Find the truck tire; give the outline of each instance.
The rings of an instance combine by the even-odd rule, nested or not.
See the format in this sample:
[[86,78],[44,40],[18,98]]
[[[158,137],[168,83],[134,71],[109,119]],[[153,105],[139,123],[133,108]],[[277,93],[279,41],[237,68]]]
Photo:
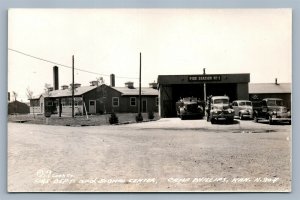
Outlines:
[[242,114],[240,112],[239,114],[239,119],[242,120],[244,119]]
[[215,124],[215,119],[213,117],[211,120],[210,118],[211,124]]
[[254,122],[257,123],[258,123],[258,119],[256,115],[254,115],[253,118]]
[[274,123],[271,116],[269,116],[269,124],[271,125],[275,124]]

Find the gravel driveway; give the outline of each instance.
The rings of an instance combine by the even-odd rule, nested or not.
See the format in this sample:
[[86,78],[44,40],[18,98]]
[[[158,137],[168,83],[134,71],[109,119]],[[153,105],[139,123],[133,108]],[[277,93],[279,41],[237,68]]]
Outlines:
[[148,191],[152,192],[161,191],[171,192],[180,191],[204,192],[221,191],[237,192],[242,191],[267,191],[286,192],[291,190],[291,125],[273,125],[235,120],[234,125],[220,124],[212,125],[204,120],[181,120],[177,118],[169,118],[151,122],[113,126],[77,127],[8,123],[8,188],[9,192],[74,191],[92,192],[96,191],[141,192]]

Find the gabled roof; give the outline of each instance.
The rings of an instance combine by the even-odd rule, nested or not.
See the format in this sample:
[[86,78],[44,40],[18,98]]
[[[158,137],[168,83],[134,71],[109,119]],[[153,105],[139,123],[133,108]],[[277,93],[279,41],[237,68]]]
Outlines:
[[291,83],[281,83],[277,84],[273,83],[250,83],[249,86],[249,94],[268,94],[285,93],[291,93]]
[[[139,95],[139,88],[134,88],[130,89],[132,88],[122,87],[111,87],[121,93],[122,96],[135,96]],[[158,96],[158,90],[156,89],[144,87],[144,89],[142,86],[141,91],[141,95],[148,96]]]
[[[71,97],[72,95],[72,90],[68,89],[64,89],[66,90],[54,90],[48,93],[44,93],[40,95],[34,97],[31,99],[39,99],[41,96],[46,97],[54,97],[52,98],[59,97]],[[74,96],[80,96],[96,88],[98,86],[82,86],[77,88],[76,88],[74,92]]]

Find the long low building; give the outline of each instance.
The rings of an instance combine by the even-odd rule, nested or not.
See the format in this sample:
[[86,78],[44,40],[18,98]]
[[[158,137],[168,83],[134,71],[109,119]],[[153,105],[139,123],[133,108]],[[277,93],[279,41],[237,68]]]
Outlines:
[[260,100],[266,98],[280,98],[284,100],[285,106],[287,106],[287,108],[291,109],[291,83],[278,83],[276,79],[274,83],[253,83],[249,84],[249,99],[253,101],[256,100]]
[[[139,88],[135,88],[132,82],[125,83],[125,87],[113,87],[103,84],[98,86],[94,80],[90,86],[80,86],[80,84],[75,84],[74,97],[74,107],[75,115],[90,114],[99,114],[116,112],[119,113],[137,113],[139,104]],[[45,112],[60,113],[60,107],[63,115],[71,115],[72,111],[72,90],[63,85],[63,89],[59,90],[53,90],[42,94],[35,98],[30,99],[30,113],[39,113],[44,114]],[[141,112],[158,112],[158,91],[156,88],[156,84],[152,83],[148,88],[146,87],[141,88],[142,105]]]

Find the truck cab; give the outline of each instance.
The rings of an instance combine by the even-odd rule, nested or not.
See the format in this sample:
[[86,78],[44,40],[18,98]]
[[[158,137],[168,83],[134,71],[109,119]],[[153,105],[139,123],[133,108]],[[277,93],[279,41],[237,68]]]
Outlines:
[[221,120],[225,121],[224,120],[229,123],[232,123],[234,119],[234,111],[231,107],[229,103],[229,97],[227,96],[213,96],[209,102],[210,106],[210,111],[209,118],[212,124],[213,124],[217,121]]

